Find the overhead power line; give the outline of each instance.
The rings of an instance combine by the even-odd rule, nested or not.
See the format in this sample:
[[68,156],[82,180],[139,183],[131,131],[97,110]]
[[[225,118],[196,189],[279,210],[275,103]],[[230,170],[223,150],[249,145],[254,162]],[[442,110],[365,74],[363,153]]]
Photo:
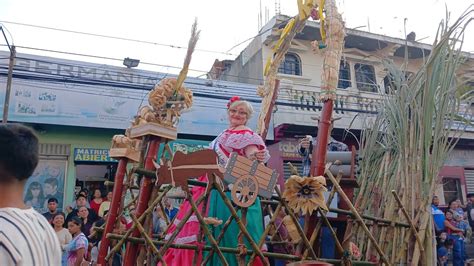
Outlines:
[[[121,62],[123,62],[123,59],[119,58],[108,57],[95,55],[63,51],[40,48],[24,46],[16,46],[16,48],[31,50],[42,51],[46,52],[62,54],[100,59]],[[183,68],[180,66],[175,66],[141,61],[140,64],[145,65],[181,70]],[[260,84],[263,84],[264,80],[263,78],[257,78],[239,75],[225,74],[226,77],[237,78],[256,81]],[[214,74],[216,73],[208,70],[192,69],[191,67],[190,71],[206,74],[210,73]],[[302,83],[295,82],[292,84],[305,87],[314,88],[315,86],[310,85]],[[301,63],[301,66],[305,67],[310,66],[320,66],[320,65]],[[49,61],[49,63],[59,63],[57,62]],[[219,80],[213,80],[217,82],[221,80]],[[37,59],[33,60],[41,61]]]
[[[38,28],[49,30],[78,34],[97,37],[117,40],[133,42],[153,45],[166,47],[178,49],[186,49],[189,47],[170,44],[167,44],[149,41],[128,38],[115,36],[100,34],[86,32],[71,30],[64,29],[52,27],[43,26],[24,23],[9,21],[0,21],[1,23],[5,23],[15,25]],[[194,49],[197,51],[209,53],[229,55],[236,56],[236,55],[229,52],[216,51],[212,50],[202,49]]]

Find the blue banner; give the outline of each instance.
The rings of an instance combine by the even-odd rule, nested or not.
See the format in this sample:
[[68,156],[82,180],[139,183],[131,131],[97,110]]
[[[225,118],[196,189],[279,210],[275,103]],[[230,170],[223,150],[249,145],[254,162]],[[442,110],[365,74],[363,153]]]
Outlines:
[[105,149],[83,148],[75,148],[74,151],[74,162],[102,162],[106,163],[111,162],[116,162],[118,161],[109,157],[109,149]]

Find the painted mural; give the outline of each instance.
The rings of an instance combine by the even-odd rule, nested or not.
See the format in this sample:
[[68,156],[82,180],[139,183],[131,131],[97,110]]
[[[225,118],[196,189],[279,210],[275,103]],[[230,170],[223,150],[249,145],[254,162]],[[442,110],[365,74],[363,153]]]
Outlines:
[[41,159],[33,174],[28,180],[25,187],[24,196],[24,201],[26,205],[32,207],[36,210],[41,213],[47,212],[48,199],[53,197],[58,200],[58,209],[62,210],[64,197],[64,192],[66,171],[67,161],[63,160],[45,160]]

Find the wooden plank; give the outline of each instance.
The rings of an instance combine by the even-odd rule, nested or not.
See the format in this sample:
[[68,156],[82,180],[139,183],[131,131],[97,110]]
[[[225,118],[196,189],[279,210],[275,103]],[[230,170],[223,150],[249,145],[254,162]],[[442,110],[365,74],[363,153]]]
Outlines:
[[236,176],[237,175],[241,176],[243,175],[247,175],[249,172],[239,168],[235,167],[232,170],[232,175]]
[[266,180],[271,180],[271,176],[273,175],[269,175],[265,173],[263,173],[257,170],[255,174],[254,175],[254,176],[265,179]]
[[259,184],[260,187],[263,188],[261,187],[265,188],[268,188],[268,186],[270,183],[270,182],[266,180],[260,179],[257,178],[257,180]]
[[257,170],[258,170],[265,173],[269,175],[272,175],[273,174],[273,170],[260,164],[259,166],[258,164]]
[[252,167],[253,163],[253,161],[241,156],[239,156],[238,155],[236,164],[239,163],[246,165],[250,167]]
[[144,136],[150,135],[167,138],[173,140],[177,139],[177,129],[173,127],[168,127],[155,123],[150,122],[148,123],[132,127],[130,130],[130,138],[140,138]]

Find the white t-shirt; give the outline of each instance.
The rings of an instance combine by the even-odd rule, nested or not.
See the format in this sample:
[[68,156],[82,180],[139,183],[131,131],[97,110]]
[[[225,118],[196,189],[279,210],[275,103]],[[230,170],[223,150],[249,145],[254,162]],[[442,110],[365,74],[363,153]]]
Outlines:
[[9,208],[0,208],[0,265],[4,266],[17,265],[29,266],[38,265],[61,265],[61,247],[55,232],[43,215],[31,208],[27,209]]

